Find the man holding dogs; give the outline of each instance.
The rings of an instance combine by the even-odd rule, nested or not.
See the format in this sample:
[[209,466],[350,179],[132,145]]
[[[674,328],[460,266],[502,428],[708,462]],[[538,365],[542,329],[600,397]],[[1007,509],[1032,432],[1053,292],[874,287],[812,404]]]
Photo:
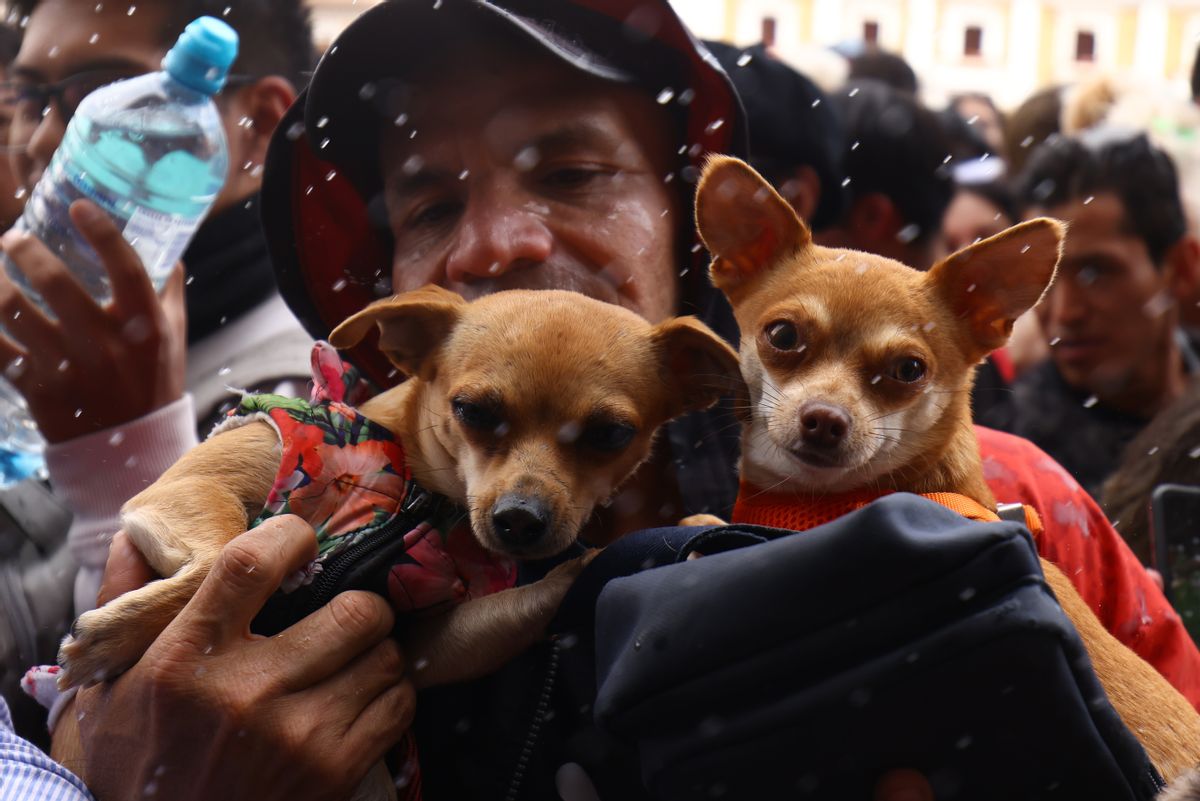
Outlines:
[[[320,335],[376,297],[434,282],[472,298],[502,289],[568,288],[625,306],[654,322],[676,313],[695,313],[732,339],[729,312],[692,255],[691,189],[704,153],[742,150],[737,103],[724,76],[699,51],[666,3],[443,3],[390,2],[365,13],[327,53],[308,90],[282,123],[268,157],[263,213],[282,290],[299,317]],[[211,797],[343,797],[413,719],[413,698],[398,650],[385,642],[391,616],[383,601],[358,593],[296,625],[295,637],[246,639],[246,625],[282,578],[311,559],[312,531],[294,519],[282,518],[234,541],[193,600],[130,673],[78,695],[84,749],[73,764],[103,799],[142,789],[151,780],[172,798]],[[574,782],[560,749],[587,749],[569,736],[523,754],[520,747],[542,684],[516,681],[502,671],[486,685],[439,698],[423,695],[420,710],[438,710],[438,722],[417,730],[427,797],[502,797],[513,788],[486,783],[519,767],[530,797],[553,797],[556,785]],[[737,428],[711,417],[686,419],[667,430],[656,453],[587,536],[594,543],[636,528],[673,522],[686,513],[728,510],[736,488],[730,440]],[[1198,657],[1166,642],[1185,635],[1130,555],[1120,586],[1157,603],[1151,622],[1127,637],[1170,654],[1182,683],[1192,682]],[[111,558],[107,596],[135,585],[137,569],[125,542],[118,540]],[[300,667],[297,640],[363,655],[347,664]],[[349,352],[379,385],[396,379],[370,346]],[[560,719],[588,717],[586,690],[555,707]],[[1086,549],[1113,545],[1098,536]],[[483,743],[479,733],[506,731]]]

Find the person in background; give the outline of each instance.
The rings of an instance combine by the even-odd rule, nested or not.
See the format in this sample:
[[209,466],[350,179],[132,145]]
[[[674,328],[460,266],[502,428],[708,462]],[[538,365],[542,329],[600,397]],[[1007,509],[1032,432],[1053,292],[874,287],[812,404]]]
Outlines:
[[1014,192],[1002,181],[974,182],[960,181],[956,183],[955,192],[943,218],[942,231],[945,252],[951,253],[998,233],[1021,221]]
[[[21,42],[21,31],[12,25],[0,24],[0,148],[6,152],[17,99],[14,86],[10,81],[9,69],[19,50]],[[26,193],[10,166],[7,157],[0,160],[0,230],[6,230],[15,222],[22,212]]]
[[911,94],[873,80],[853,81],[834,97],[844,125],[843,164],[846,176],[841,181],[849,196],[839,220],[816,233],[815,242],[828,247],[851,247],[891,258],[918,269],[927,269],[941,256],[941,221],[954,192],[953,172],[947,160],[952,145],[936,114],[925,107]]
[[969,92],[952,96],[947,108],[979,133],[980,138],[986,146],[989,152],[999,157],[1003,156],[1005,145],[1005,118],[987,93]]
[[1020,172],[1033,149],[1060,131],[1065,86],[1053,86],[1035,92],[1024,101],[1009,115],[1005,129],[1005,143],[1003,151],[1010,177]]
[[1192,346],[1179,330],[1179,300],[1193,293],[1200,268],[1200,248],[1188,230],[1174,166],[1168,156],[1141,134],[1102,126],[1075,137],[1060,137],[1039,147],[1018,179],[1018,194],[1029,216],[1047,215],[1067,222],[1070,228],[1056,280],[1035,312],[1050,346],[1050,359],[1017,379],[1010,401],[992,411],[984,422],[1028,438],[1050,453],[1089,491],[1098,495],[1105,479],[1116,469],[1126,446],[1158,413],[1182,396],[1188,381],[1200,368]]
[[[1015,196],[1004,181],[994,180],[975,183],[960,178],[978,162],[971,162],[965,169],[956,169],[957,187],[943,219],[942,232],[945,253],[952,253],[1002,231],[1020,221]],[[1010,393],[1010,387],[1020,370],[1028,368],[1030,359],[1038,360],[1037,350],[1031,353],[1030,342],[1041,343],[1035,318],[1024,314],[1014,327],[1013,336],[1005,347],[992,353],[977,369],[972,395],[972,414],[974,419],[981,420],[993,406],[1004,402]]]
[[879,81],[898,91],[916,97],[919,86],[918,79],[914,70],[902,56],[885,50],[876,46],[868,46],[849,57],[850,67],[847,83],[855,84],[863,80]]
[[[301,392],[308,375],[310,341],[279,296],[260,225],[258,192],[268,140],[314,62],[308,9],[298,0],[230,4],[224,0],[150,0],[132,5],[81,0],[13,0],[11,7],[27,20],[22,45],[9,73],[17,101],[9,138],[10,161],[23,188],[30,191],[45,170],[77,105],[90,91],[106,83],[160,69],[161,59],[188,21],[207,14],[227,20],[239,33],[242,42],[230,81],[217,99],[230,148],[230,173],[215,205],[183,257],[185,268],[168,283],[159,302],[136,258],[108,266],[147,289],[136,308],[94,307],[62,321],[48,321],[14,285],[0,274],[0,312],[20,320],[0,336],[0,362],[6,365],[20,358],[21,369],[10,374],[49,444],[46,454],[51,486],[74,514],[68,538],[78,566],[74,603],[77,614],[92,607],[121,504],[155,479],[197,441],[197,429],[206,432],[233,397],[226,387]],[[53,282],[70,280],[64,264],[34,241],[11,235],[0,246],[52,302],[60,296]]]
[[[1200,383],[1192,381],[1183,395],[1154,418],[1127,446],[1119,465],[1103,485],[1102,505],[1133,552],[1146,564],[1150,564],[1152,555],[1150,506],[1152,493],[1158,485],[1170,483],[1200,487],[1200,459],[1195,451],[1200,444]],[[1168,519],[1167,524],[1177,526],[1182,522],[1186,528],[1177,528],[1185,542],[1193,539],[1195,520],[1176,521]],[[1200,619],[1189,623],[1200,624]]]
[[750,164],[774,186],[811,228],[821,230],[839,219],[845,206],[846,192],[841,185],[843,137],[841,121],[825,93],[806,77],[767,52],[762,45],[742,48],[720,42],[704,42],[732,80],[744,107],[750,127]]

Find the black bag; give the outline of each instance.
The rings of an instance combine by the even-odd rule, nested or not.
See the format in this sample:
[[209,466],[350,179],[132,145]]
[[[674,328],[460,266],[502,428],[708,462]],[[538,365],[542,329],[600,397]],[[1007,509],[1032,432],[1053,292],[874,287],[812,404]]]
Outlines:
[[1020,523],[974,523],[922,497],[897,494],[801,535],[758,527],[729,526],[700,533],[683,551],[723,552],[609,581],[596,605],[597,719],[601,727],[638,748],[645,783],[655,799],[869,798],[880,776],[893,769],[915,769],[925,775],[938,799],[1151,799],[1163,784],[1142,748],[1120,720],[1094,674],[1082,642],[1044,581],[1030,534]]

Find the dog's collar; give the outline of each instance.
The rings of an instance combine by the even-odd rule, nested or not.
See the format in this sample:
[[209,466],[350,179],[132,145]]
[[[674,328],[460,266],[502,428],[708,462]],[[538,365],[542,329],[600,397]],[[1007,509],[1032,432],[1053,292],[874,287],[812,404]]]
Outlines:
[[[731,522],[768,526],[797,531],[803,531],[824,524],[865,506],[892,492],[867,490],[832,495],[768,492],[742,482]],[[996,513],[969,497],[955,493],[934,492],[920,495],[973,520],[992,522],[1001,520]],[[1032,523],[1036,518],[1036,512],[1026,505],[1027,525],[1037,533]]]

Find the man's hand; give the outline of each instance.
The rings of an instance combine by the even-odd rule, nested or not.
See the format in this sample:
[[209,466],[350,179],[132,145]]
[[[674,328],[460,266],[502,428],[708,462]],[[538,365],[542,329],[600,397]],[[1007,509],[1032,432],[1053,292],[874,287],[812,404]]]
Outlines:
[[70,209],[72,220],[99,255],[111,281],[112,301],[102,306],[95,301],[74,278],[65,264],[34,237],[11,230],[0,239],[0,246],[46,302],[56,320],[43,313],[0,269],[0,369],[25,397],[38,427],[49,442],[56,443],[133,420],[181,398],[185,381],[186,335],[183,269],[178,265],[159,300],[137,254],[105,214],[88,201],[76,201]]
[[[364,775],[409,728],[414,710],[414,689],[405,676],[401,652],[389,635],[393,619],[385,600],[369,593],[348,592],[277,636],[264,638],[249,634],[249,623],[285,577],[315,557],[316,540],[311,527],[291,515],[272,519],[229,543],[194,598],[133,668],[113,681],[81,690],[55,733],[55,756],[80,775],[100,801],[144,797],[179,799],[347,799]],[[114,544],[102,594],[130,589],[149,572],[122,536]],[[77,723],[80,753],[71,754],[70,741]]]

